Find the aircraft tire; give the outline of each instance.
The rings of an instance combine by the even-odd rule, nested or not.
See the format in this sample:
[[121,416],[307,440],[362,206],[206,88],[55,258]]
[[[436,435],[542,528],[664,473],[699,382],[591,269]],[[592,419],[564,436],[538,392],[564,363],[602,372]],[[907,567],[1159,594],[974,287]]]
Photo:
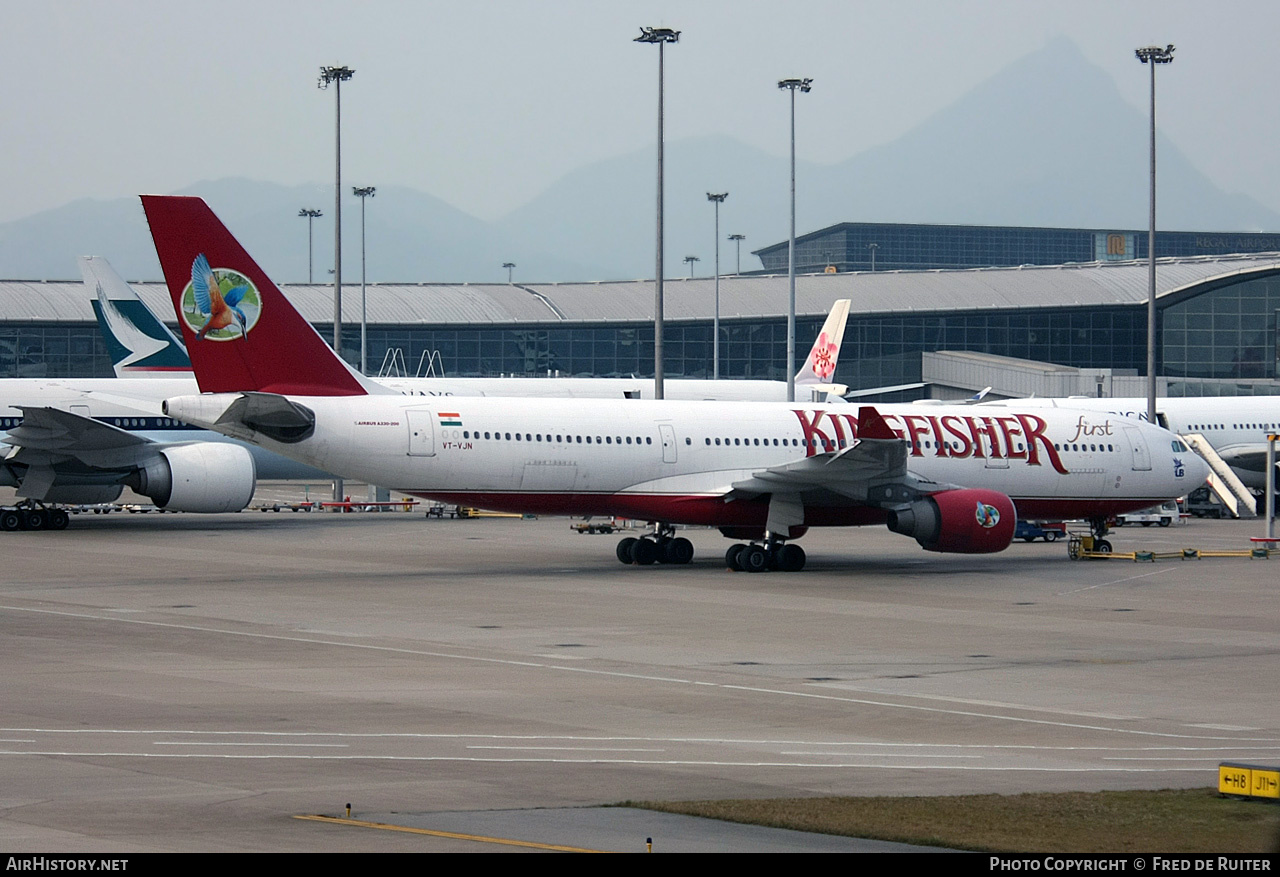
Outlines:
[[48,514],[42,509],[31,509],[26,514],[26,529],[36,531],[48,529]]
[[0,515],[0,530],[7,531],[12,531],[22,529],[22,516],[17,510],[4,510]]
[[1098,553],[1112,553],[1112,544],[1107,540],[1103,539],[1099,539],[1094,541],[1094,546],[1093,550]]
[[805,553],[801,546],[792,544],[784,544],[776,554],[777,567],[780,571],[789,572],[797,572],[803,569],[807,558]]
[[768,554],[762,546],[753,544],[745,547],[739,555],[739,562],[743,570],[751,573],[761,572],[767,569],[769,565],[769,559]]
[[617,558],[621,563],[629,565],[633,562],[632,557],[632,548],[637,540],[633,537],[627,537],[619,541],[616,548],[616,554]]
[[632,562],[639,565],[653,565],[659,558],[659,546],[652,539],[637,539],[631,548],[631,554]]
[[744,571],[740,561],[740,554],[744,551],[747,546],[739,543],[731,546],[726,552],[725,558],[728,568],[734,571]]
[[694,557],[694,548],[691,542],[683,537],[678,537],[668,541],[663,547],[665,562],[673,564],[689,564]]
[[53,509],[48,512],[48,523],[49,529],[56,530],[63,530],[67,528],[69,524],[69,515],[65,510],[59,509]]

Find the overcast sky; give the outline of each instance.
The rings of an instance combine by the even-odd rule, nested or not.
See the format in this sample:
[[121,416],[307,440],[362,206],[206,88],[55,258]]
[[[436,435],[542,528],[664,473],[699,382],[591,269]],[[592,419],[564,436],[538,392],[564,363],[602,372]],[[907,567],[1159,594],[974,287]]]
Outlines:
[[0,0],[0,43],[8,72],[0,97],[0,170],[5,176],[0,222],[73,201],[175,190],[201,180],[235,176],[293,184],[333,180],[334,97],[315,86],[320,65],[348,65],[357,73],[343,88],[343,184],[413,186],[484,219],[499,218],[580,165],[652,145],[656,135],[657,49],[632,42],[642,24],[681,29],[680,43],[667,49],[667,137],[726,134],[782,156],[788,148],[787,105],[775,82],[788,76],[813,76],[815,89],[798,103],[799,156],[823,163],[844,159],[901,135],[1015,59],[1064,34],[1114,77],[1125,97],[1146,111],[1148,77],[1132,50],[1148,44],[1177,44],[1176,61],[1159,69],[1160,127],[1215,184],[1280,210],[1280,109],[1273,95],[1280,78],[1280,3],[1189,0],[1023,0],[864,2],[849,0],[690,0],[663,2],[490,0],[344,3],[327,0],[128,0]]

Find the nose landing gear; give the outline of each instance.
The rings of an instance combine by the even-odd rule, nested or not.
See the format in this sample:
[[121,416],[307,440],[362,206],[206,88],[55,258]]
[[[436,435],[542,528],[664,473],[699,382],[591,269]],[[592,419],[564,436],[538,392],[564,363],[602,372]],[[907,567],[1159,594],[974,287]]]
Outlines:
[[1094,539],[1093,546],[1093,551],[1100,553],[1111,553],[1113,549],[1111,544],[1107,539],[1103,538],[1108,534],[1109,529],[1106,517],[1100,518],[1091,518],[1088,523]]

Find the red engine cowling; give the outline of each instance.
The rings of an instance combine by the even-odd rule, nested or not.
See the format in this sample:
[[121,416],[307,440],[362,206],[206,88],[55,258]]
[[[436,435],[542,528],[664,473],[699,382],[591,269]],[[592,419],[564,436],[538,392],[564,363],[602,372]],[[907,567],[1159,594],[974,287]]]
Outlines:
[[936,493],[915,502],[903,509],[889,510],[888,526],[892,531],[913,537],[926,550],[957,553],[990,553],[1002,551],[1011,543],[1016,527],[1016,512],[1011,498],[999,492],[982,489],[959,489]]

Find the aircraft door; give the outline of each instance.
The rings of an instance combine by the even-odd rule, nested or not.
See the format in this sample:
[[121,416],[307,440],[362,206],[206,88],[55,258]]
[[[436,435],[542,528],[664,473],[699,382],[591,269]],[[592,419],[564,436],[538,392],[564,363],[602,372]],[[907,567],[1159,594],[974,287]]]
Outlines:
[[1141,431],[1139,428],[1126,426],[1123,430],[1131,451],[1133,471],[1148,471],[1152,468],[1149,450]]
[[405,413],[408,429],[408,447],[407,454],[411,456],[435,456],[434,428],[432,418],[432,411],[428,409],[407,409]]
[[675,463],[677,460],[677,448],[676,439],[673,427],[669,424],[659,424],[663,453],[663,460],[667,463]]
[[[998,441],[991,432],[980,432],[976,440],[981,444],[985,460],[984,464],[987,469],[1009,469],[1009,459],[1006,453],[1003,453]],[[1004,451],[1009,451],[1006,447]]]

